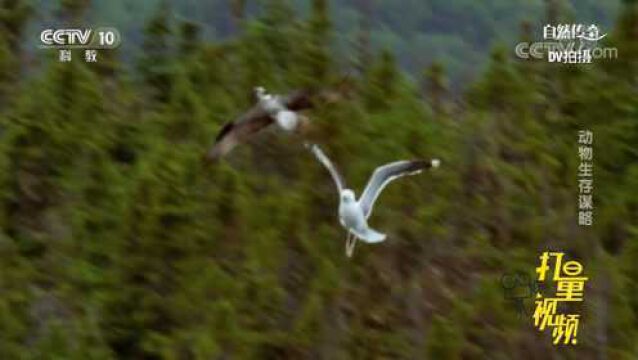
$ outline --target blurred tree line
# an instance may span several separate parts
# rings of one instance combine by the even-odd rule
[[[458,94],[483,71],[488,59],[491,47],[500,42],[512,43],[518,40],[516,30],[522,21],[532,22],[537,36],[541,35],[541,27],[544,23],[544,7],[547,2],[556,3],[560,11],[581,22],[588,23],[594,22],[606,29],[612,25],[619,10],[621,0],[495,0],[479,2],[470,0],[445,1],[439,0],[422,1],[418,0],[386,1],[374,0],[332,0],[328,10],[334,31],[332,45],[334,54],[343,57],[353,56],[359,51],[373,52],[384,49],[392,49],[398,64],[412,75],[418,74],[423,67],[435,60],[443,61],[446,65],[452,92]],[[132,64],[145,38],[141,25],[152,17],[157,6],[163,2],[171,5],[171,11],[176,17],[189,19],[201,25],[201,37],[207,41],[220,41],[236,36],[241,27],[241,20],[254,20],[270,10],[271,0],[138,0],[134,1],[114,0],[92,0],[85,16],[90,23],[117,27],[125,38],[122,54],[126,64]],[[36,44],[42,26],[57,23],[54,17],[56,5],[64,0],[31,0],[40,13],[29,29],[29,40]],[[311,2],[307,0],[289,0],[289,8],[302,17],[311,13]],[[357,48],[352,44],[366,44]]]
[[[625,0],[605,45],[619,48],[619,58],[582,67],[513,60],[510,49],[494,47],[486,72],[458,99],[453,99],[446,61],[434,62],[416,82],[403,75],[394,53],[366,48],[366,36],[359,37],[356,59],[341,59],[332,46],[337,33],[329,1],[313,0],[303,17],[289,0],[270,0],[257,18],[244,17],[243,1],[234,1],[230,14],[236,34],[224,41],[207,42],[198,23],[174,16],[170,2],[160,2],[144,27],[143,50],[134,73],[123,67],[118,53],[99,52],[99,64],[86,64],[80,51],[71,63],[60,63],[52,51],[34,74],[22,60],[26,50],[19,43],[37,10],[23,0],[2,0],[0,19],[0,187],[0,358],[15,359],[300,359],[458,359],[551,358],[632,359],[638,357],[638,225],[638,2]],[[402,158],[442,157],[442,168],[388,186],[371,221],[390,238],[378,246],[359,246],[352,260],[343,255],[345,235],[336,219],[337,197],[327,173],[296,139],[272,131],[237,149],[223,162],[206,167],[200,160],[220,127],[252,105],[250,91],[256,84],[281,93],[300,87],[349,88],[346,100],[308,113],[316,127],[309,136],[322,144],[356,190],[363,187],[375,166]],[[505,272],[532,272],[542,250],[562,250],[584,263],[588,281],[578,347],[553,347],[548,334],[533,329],[530,315],[522,318],[504,299],[500,279]],[[577,132],[583,128],[594,131],[595,183],[595,224],[591,229],[577,226]],[[89,0],[64,0],[55,16],[77,23],[86,22]],[[548,1],[547,14],[561,13]]]

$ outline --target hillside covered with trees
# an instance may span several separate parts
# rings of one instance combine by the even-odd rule
[[[430,1],[332,0],[328,10],[333,32],[330,46],[332,54],[344,64],[355,65],[361,56],[369,61],[374,52],[387,49],[393,52],[402,70],[417,78],[434,61],[445,62],[452,91],[456,94],[465,89],[487,66],[491,49],[495,46],[504,44],[513,49],[519,38],[522,23],[534,27],[536,38],[540,39],[542,26],[547,23],[545,15],[546,3],[551,3],[568,19],[588,24],[596,23],[605,31],[610,29],[619,11],[620,0],[597,1],[593,0],[503,0],[479,1],[466,0],[448,1],[434,0]],[[129,65],[142,55],[143,27],[163,1],[170,6],[172,17],[197,23],[203,40],[210,41],[221,41],[237,36],[240,27],[238,23],[244,19],[254,20],[263,16],[280,0],[209,0],[205,1],[149,0],[128,1],[116,0],[93,0],[88,2],[85,17],[88,23],[115,26],[124,34],[122,57]],[[59,17],[55,16],[59,1],[34,0],[38,14],[28,31],[35,44],[43,24],[59,24]],[[311,2],[307,0],[286,0],[289,10],[297,16],[306,17],[311,13]]]
[[[581,14],[610,25],[605,45],[619,48],[619,58],[578,66],[515,59],[511,47],[479,42],[485,38],[470,27],[486,20],[493,32],[504,26],[512,40],[528,36],[518,24],[500,25],[496,21],[534,6],[541,23],[548,13],[567,18],[574,15],[554,2],[511,2],[428,1],[376,2],[375,19],[395,26],[385,34],[375,21],[370,30],[375,47],[347,48],[342,27],[363,2],[274,0],[244,11],[236,1],[233,16],[197,6],[220,6],[221,2],[134,3],[149,14],[143,24],[133,24],[134,12],[119,2],[67,0],[41,7],[24,0],[2,0],[0,11],[0,189],[0,359],[633,359],[638,357],[638,95],[638,1],[624,0],[613,16],[598,15],[599,2]],[[352,260],[344,256],[345,235],[336,218],[337,197],[329,175],[303,146],[300,138],[273,131],[239,147],[220,163],[206,164],[201,160],[223,124],[252,106],[251,90],[256,84],[282,94],[298,88],[345,88],[342,101],[306,112],[315,125],[307,138],[322,145],[355,189],[362,189],[375,166],[398,159],[439,157],[441,168],[393,183],[383,192],[370,222],[389,235],[382,245],[359,245]],[[502,275],[517,271],[533,274],[541,251],[560,250],[583,263],[588,277],[578,346],[553,346],[549,335],[533,328],[530,314],[521,316],[503,296]],[[71,63],[59,63],[56,52],[30,48],[22,42],[40,20],[90,25],[97,15],[118,20],[141,29],[137,56],[125,51],[100,52],[98,64],[85,63],[79,50]],[[426,61],[430,46],[438,46],[429,28],[477,47],[489,47],[484,70],[455,97],[450,85],[458,67],[453,60]],[[578,227],[577,132],[585,128],[594,132],[595,219],[593,227]],[[434,8],[472,17],[445,27],[432,18]],[[412,77],[405,74],[411,56],[419,70]],[[175,15],[186,9],[204,18]],[[202,26],[216,16],[216,30]],[[423,36],[417,44],[402,35]]]

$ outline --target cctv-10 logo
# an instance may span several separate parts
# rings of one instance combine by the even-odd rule
[[[62,49],[77,48],[110,49],[113,49],[119,46],[121,41],[120,33],[117,29],[110,27],[105,27],[94,29],[45,29],[40,34],[41,48],[58,48]]]

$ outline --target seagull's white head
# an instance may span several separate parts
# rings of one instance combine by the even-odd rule
[[[349,189],[346,189],[341,192],[341,198],[342,202],[346,203],[350,203],[355,202],[355,195],[353,191]]]
[[[438,168],[440,165],[441,161],[438,159],[433,159],[431,162],[432,167],[434,168]]]

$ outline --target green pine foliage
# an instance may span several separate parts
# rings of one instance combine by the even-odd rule
[[[71,63],[58,63],[53,56],[28,77],[15,76],[18,57],[9,38],[0,38],[0,359],[311,359],[636,358],[638,334],[638,227],[638,180],[636,69],[636,1],[626,1],[608,43],[619,48],[621,59],[576,68],[516,61],[505,46],[495,47],[481,77],[465,86],[466,92],[455,99],[449,88],[450,67],[444,56],[415,81],[402,70],[398,56],[389,50],[373,54],[361,74],[352,75],[334,43],[339,17],[330,1],[315,0],[304,13],[293,0],[264,1],[258,17],[243,16],[251,2],[233,1],[237,30],[228,40],[207,41],[205,24],[173,16],[169,2],[160,2],[144,28],[144,45],[137,69],[126,68],[116,55],[108,59],[108,68],[82,62],[79,51]],[[372,227],[388,234],[388,241],[377,245],[358,244],[353,259],[344,257],[345,232],[339,227],[336,212],[338,198],[329,175],[295,137],[269,130],[242,144],[217,164],[204,164],[201,159],[219,129],[254,103],[249,95],[256,84],[281,93],[300,87],[349,88],[341,101],[307,111],[313,125],[308,138],[319,143],[344,174],[348,186],[360,193],[375,167],[402,158],[441,158],[441,168],[395,182],[384,190],[370,219]],[[590,281],[586,287],[578,346],[565,351],[531,326],[531,314],[520,316],[504,294],[500,281],[504,272],[523,271],[533,275],[540,251],[557,248],[582,261]],[[595,186],[595,226],[577,227],[577,130],[594,130]],[[89,1],[68,1],[80,22]],[[423,13],[404,19],[403,27],[417,26]],[[430,11],[444,8],[444,1],[433,1]]]

